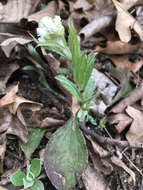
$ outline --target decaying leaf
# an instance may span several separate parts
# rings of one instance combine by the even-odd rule
[[[17,22],[21,20],[19,19],[25,18],[29,15],[34,12],[36,8],[40,1],[41,0],[11,0],[13,1],[9,0],[8,0],[6,4],[4,4],[0,3],[0,10],[1,10],[0,14],[0,18],[1,22]]]
[[[136,88],[129,93],[128,96],[127,96],[116,105],[109,111],[115,113],[119,113],[123,111],[124,111],[124,109],[128,106],[133,104],[137,101],[141,99],[143,96],[143,86],[141,83],[140,87]]]
[[[130,117],[131,116],[134,119],[131,125],[129,130],[128,131],[126,135],[126,137],[129,142],[130,143],[135,142],[133,143],[138,142],[143,142],[143,113],[140,111],[136,109],[131,106],[128,106],[126,110],[126,111]]]
[[[64,126],[56,131],[50,139],[47,145],[45,155],[44,166],[47,174],[53,185],[59,190],[68,190],[76,184],[76,175],[80,175],[83,171],[86,165],[88,156],[83,136],[78,126],[77,121],[72,118],[64,125]]]
[[[129,13],[125,8],[123,2],[122,4],[120,3],[116,0],[112,0],[117,9],[118,13],[117,14],[116,25],[116,29],[118,33],[121,40],[121,41],[125,42],[129,42],[131,38],[131,30],[129,29],[134,29],[137,33],[142,41],[143,41],[143,28],[135,18],[130,14]]]
[[[84,183],[87,190],[111,190],[107,187],[106,186],[106,182],[102,174],[101,174],[94,169],[92,168],[88,165],[85,171],[83,172],[82,177]]]
[[[130,117],[123,113],[119,113],[117,114],[113,114],[108,117],[108,121],[110,124],[114,124],[115,127],[118,133],[121,133],[132,121],[132,119]]]
[[[140,45],[141,44],[132,45],[132,44],[119,41],[112,41],[114,42],[109,42],[107,43],[107,47],[103,48],[102,48],[99,46],[97,46],[95,50],[101,52],[101,53],[110,54],[115,55],[113,54],[120,55],[122,54],[123,55],[136,52],[139,49]]]
[[[41,122],[40,126],[41,128],[46,127],[54,127],[52,126],[56,127],[54,126],[60,126],[64,124],[64,121],[62,120],[55,119],[51,117],[47,117]]]
[[[3,163],[6,149],[6,145],[7,141],[6,139],[6,135],[1,136],[3,135],[1,135],[0,146],[0,174],[3,173]]]

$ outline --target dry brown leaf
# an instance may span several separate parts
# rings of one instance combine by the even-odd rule
[[[6,58],[1,58],[0,71],[0,94],[3,95],[5,94],[6,88],[6,84],[9,78],[11,77],[12,73],[16,71],[19,67],[17,63],[14,63],[10,64]]]
[[[139,142],[143,143],[143,112],[140,111],[130,106],[128,106],[126,110],[126,111],[130,117],[132,117],[134,119],[130,127],[130,128],[126,134],[126,137],[130,144],[131,143]]]
[[[124,113],[120,113],[118,114],[113,114],[108,117],[108,120],[109,124],[114,124],[115,127],[118,133],[121,133],[132,121],[132,119],[125,114]]]
[[[41,123],[40,127],[42,128],[45,127],[51,127],[62,126],[65,122],[66,121],[55,119],[50,117],[46,117]]]
[[[124,55],[127,54],[134,53],[139,49],[140,45],[140,44],[133,45],[131,44],[119,41],[112,41],[114,42],[109,42],[108,41],[107,46],[106,48],[102,48],[99,46],[97,46],[95,50],[106,54],[113,54],[113,55],[115,54],[120,55],[120,54]]]
[[[56,13],[56,2],[54,1],[50,1],[52,2],[49,2],[47,6],[42,10],[31,15],[27,17],[28,21],[35,21],[39,23],[40,19],[45,16],[47,16],[54,17]]]
[[[75,10],[82,9],[84,11],[91,10],[89,9],[93,8],[93,5],[88,2],[89,1],[85,0],[80,1],[82,0],[77,0],[75,4],[74,3],[74,8]]]
[[[12,104],[10,105],[9,106],[10,111],[12,114],[16,114],[18,108],[21,104],[25,104],[23,105],[22,106],[26,108],[28,105],[28,108],[32,110],[32,111],[36,111],[40,110],[40,109],[42,106],[42,104],[28,100],[22,97],[16,96],[14,101],[10,103]],[[25,105],[28,104],[27,106]]]
[[[122,4],[120,3],[116,0],[112,0],[118,12],[117,13],[116,25],[116,29],[118,33],[121,40],[122,41],[127,43],[128,42],[131,40],[131,29],[134,29],[137,33],[142,41],[143,41],[143,28],[135,18],[131,15],[126,10],[123,3]]]
[[[112,163],[113,163],[118,166],[122,168],[131,176],[134,183],[134,185],[136,181],[135,177],[135,173],[123,163],[120,159],[115,156],[112,156],[111,159]]]
[[[116,66],[122,68],[126,67],[130,69],[129,70],[135,73],[142,67],[143,63],[143,59],[139,60],[134,63],[129,61],[129,60],[128,56],[124,55],[126,56],[110,56],[110,58]]]
[[[14,86],[10,91],[11,92],[8,92],[5,96],[0,99],[0,108],[2,108],[8,106],[8,105],[13,103],[14,102],[16,98],[16,94],[18,91],[18,85]]]
[[[124,8],[127,10],[134,6],[141,5],[143,4],[143,1],[141,0],[121,0],[121,4],[122,2],[124,4]]]
[[[141,83],[140,87],[136,88],[129,93],[128,96],[127,96],[116,105],[110,110],[110,112],[117,113],[123,112],[126,107],[133,104],[137,101],[141,99],[143,96],[143,86]]]
[[[36,8],[40,1],[41,0],[8,0],[6,4],[4,4],[0,3],[0,21],[3,22],[19,22],[22,18],[26,18],[29,15],[34,12]]]
[[[106,182],[102,174],[101,174],[94,169],[92,168],[88,165],[84,172],[83,171],[82,178],[84,183],[87,190],[111,190],[107,187],[106,186]]]

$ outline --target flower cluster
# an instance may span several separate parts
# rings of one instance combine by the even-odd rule
[[[52,38],[58,38],[63,37],[65,32],[64,29],[63,24],[62,26],[61,18],[58,16],[54,16],[56,17],[52,19],[51,17],[47,16],[43,17],[40,21],[39,26],[37,29],[37,33],[39,37],[38,40],[43,43]]]

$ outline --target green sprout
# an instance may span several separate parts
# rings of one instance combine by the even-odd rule
[[[32,160],[30,166],[29,164],[27,168],[27,172],[26,176],[25,173],[20,170],[17,171],[11,176],[10,181],[11,181],[13,185],[18,186],[24,186],[24,189],[28,189],[30,187],[31,190],[44,190],[44,186],[42,182],[38,179],[36,178],[39,176],[41,169],[41,164],[39,159],[34,159]]]

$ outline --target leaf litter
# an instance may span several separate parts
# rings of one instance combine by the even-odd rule
[[[84,187],[88,190],[101,189],[112,189],[116,187],[119,189],[140,189],[141,183],[141,175],[137,169],[133,169],[124,155],[123,147],[130,148],[134,146],[138,156],[142,158],[142,154],[138,147],[142,148],[142,93],[142,70],[143,30],[142,1],[138,0],[107,1],[103,0],[85,0],[82,2],[78,0],[65,2],[60,0],[47,2],[40,0],[35,1],[17,0],[11,1],[9,0],[5,3],[0,3],[0,7],[2,11],[0,15],[1,26],[0,33],[1,51],[3,52],[1,56],[0,77],[0,110],[1,114],[0,121],[0,181],[0,188],[8,189],[9,180],[6,180],[5,174],[19,168],[25,168],[24,164],[20,163],[16,157],[14,166],[8,167],[7,160],[11,161],[18,154],[25,161],[34,157],[39,157],[40,151],[45,149],[47,142],[46,135],[49,139],[49,143],[53,143],[53,149],[63,152],[63,157],[57,161],[54,168],[47,168],[47,163],[44,167],[50,170],[48,179],[47,177],[43,179],[46,189],[50,188],[54,189],[49,180],[50,179],[57,189],[62,189],[65,184],[68,188],[78,183],[77,189]],[[69,17],[73,22],[81,43],[81,47],[89,53],[93,51],[98,51],[98,55],[95,63],[95,74],[93,73],[96,85],[96,90],[100,90],[100,96],[94,100],[98,107],[91,111],[97,121],[97,126],[87,123],[90,133],[87,134],[97,133],[95,138],[87,138],[86,142],[89,154],[89,163],[82,175],[83,167],[68,180],[69,173],[64,175],[65,170],[61,167],[67,154],[68,159],[74,163],[72,171],[79,162],[78,159],[73,161],[74,156],[68,156],[69,150],[75,151],[72,147],[73,142],[67,144],[66,150],[64,153],[64,147],[60,146],[62,142],[59,137],[58,145],[51,140],[54,138],[52,134],[58,127],[63,125],[71,116],[71,111],[68,104],[57,99],[54,95],[44,91],[42,86],[38,85],[39,81],[35,78],[34,82],[30,79],[38,75],[34,72],[24,71],[21,68],[28,65],[33,66],[37,65],[37,60],[30,59],[26,49],[24,45],[31,42],[31,38],[29,34],[35,35],[34,31],[42,17],[47,15],[53,17],[58,13],[62,18],[66,30]],[[49,83],[54,90],[60,90],[71,100],[69,94],[56,82],[52,73],[58,73],[59,67],[67,68],[69,63],[52,53],[53,59],[48,58],[49,52],[41,51],[37,48],[40,56],[45,63],[44,72]],[[30,139],[29,134],[32,136],[32,131],[37,131],[42,130],[40,138],[35,145]],[[108,121],[103,131],[97,127],[99,121],[103,117]],[[143,166],[141,160],[137,163],[137,155],[135,161],[129,160],[135,165],[142,170]],[[122,155],[122,159],[117,157],[117,146]],[[132,88],[124,93],[127,84],[130,84]],[[23,154],[19,142],[19,138],[22,142],[24,155]],[[45,3],[45,8],[40,10],[41,3]],[[133,181],[128,180],[128,176],[123,170],[127,172]],[[130,150],[126,150],[127,153],[131,160]],[[50,153],[47,159],[52,162]],[[79,176],[82,176],[82,183],[80,184]],[[120,137],[120,140],[116,138],[117,132]],[[79,109],[75,104],[73,110]],[[122,180],[129,182],[123,185]],[[86,135],[86,129],[82,134]],[[15,85],[18,81],[20,85]],[[49,146],[46,151],[49,152]],[[106,179],[109,175],[109,181]],[[60,132],[63,128],[58,129]],[[56,152],[52,152],[56,156]],[[10,8],[15,6],[15,9]],[[54,66],[51,65],[54,61]]]

